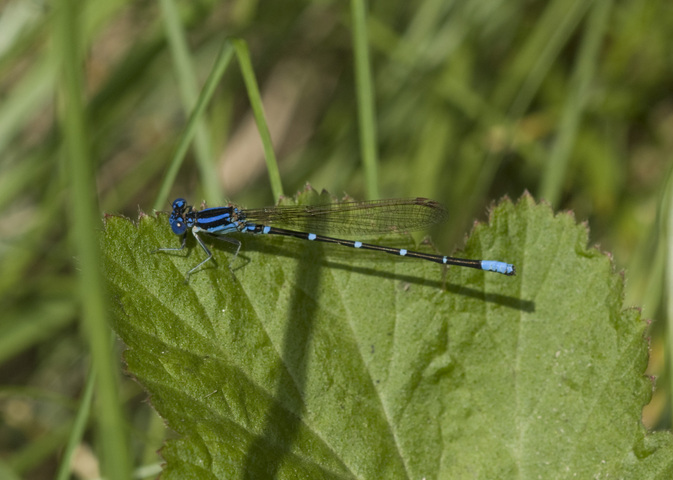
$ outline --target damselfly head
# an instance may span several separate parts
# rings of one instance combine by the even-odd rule
[[[185,217],[185,212],[189,210],[185,199],[179,198],[172,203],[173,210],[169,218],[169,223],[171,226],[173,232],[177,235],[183,235],[186,231],[188,227]]]

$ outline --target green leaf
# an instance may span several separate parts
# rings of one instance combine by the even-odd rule
[[[180,240],[171,233],[165,213],[156,218],[142,215],[137,225],[118,217],[107,217],[104,239],[105,266],[116,309],[114,328],[128,346],[125,356],[129,371],[149,392],[152,404],[180,436],[164,446],[165,478],[461,478],[668,478],[673,470],[670,433],[648,434],[640,422],[641,407],[649,400],[652,384],[644,375],[647,359],[646,325],[635,308],[623,308],[623,281],[607,255],[587,246],[587,230],[569,214],[553,215],[548,206],[538,205],[527,194],[516,205],[506,199],[492,211],[489,225],[476,225],[461,256],[502,260],[516,264],[518,276],[510,277],[464,268],[444,268],[433,263],[274,236],[238,236],[243,245],[236,260],[228,242],[208,241],[220,266],[208,263],[184,284],[184,273],[205,257],[191,237],[184,252],[150,253],[160,247],[179,247]]]

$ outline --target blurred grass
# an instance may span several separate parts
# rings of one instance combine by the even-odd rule
[[[80,68],[82,23],[76,0],[60,0],[55,6],[52,35],[54,50],[58,53],[59,77],[57,92],[59,105],[57,121],[62,127],[63,142],[59,157],[70,189],[66,204],[68,222],[71,227],[71,248],[79,259],[78,288],[74,293],[81,305],[81,325],[89,347],[91,358],[91,382],[97,379],[95,385],[98,395],[96,403],[96,437],[98,448],[98,455],[102,458],[105,476],[113,480],[128,478],[131,470],[130,456],[123,425],[125,420],[119,400],[119,369],[115,367],[111,337],[107,330],[108,320],[107,315],[108,307],[100,261],[101,253],[96,231],[92,226],[96,224],[99,217],[94,166],[90,153],[86,117],[83,98],[83,76]],[[85,393],[78,417],[69,439],[69,451],[80,442],[83,431],[82,425],[88,416],[90,396]]]
[[[667,322],[671,321],[666,278],[671,278],[669,250],[673,153],[673,8],[668,1],[445,2],[440,0],[395,1],[370,3],[366,20],[375,112],[374,140],[379,160],[377,181],[382,197],[428,196],[445,203],[452,220],[433,236],[438,247],[447,253],[460,244],[474,219],[483,219],[489,202],[505,194],[517,198],[525,189],[551,200],[556,209],[571,209],[591,226],[591,240],[613,254],[618,268],[627,270],[627,305],[638,305],[653,322],[651,374],[659,376],[658,388],[643,418],[651,428],[671,428],[669,367],[665,365]],[[346,2],[289,2],[265,4],[243,1],[180,2],[168,17],[164,3],[115,1],[80,3],[83,91],[90,168],[95,174],[97,198],[90,198],[91,207],[135,217],[139,207],[149,212],[159,193],[180,135],[227,36],[241,37],[249,49],[285,191],[291,194],[309,181],[315,187],[364,199],[373,189],[365,180],[357,98],[363,93],[361,76],[355,69],[356,47],[362,48],[362,35],[354,37],[356,14]],[[73,185],[59,158],[67,133],[56,102],[62,47],[53,42],[57,5],[18,0],[3,3],[0,12],[0,197],[8,215],[0,228],[0,346],[0,412],[0,471],[7,466],[24,478],[53,477],[75,418],[89,369],[90,345],[78,329],[84,324],[78,285],[84,259],[74,248]],[[239,65],[232,61],[208,104],[198,145],[179,169],[167,198],[181,194],[195,203],[220,196],[253,208],[274,202],[262,146]],[[150,455],[162,445],[155,418],[135,383],[124,378],[120,392],[128,424],[119,426],[139,456],[132,461],[136,468],[160,460]],[[79,453],[77,469],[102,453],[95,437],[86,433],[83,445],[93,445],[93,454]],[[55,401],[54,396],[73,399],[70,405]]]

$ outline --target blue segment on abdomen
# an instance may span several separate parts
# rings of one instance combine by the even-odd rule
[[[503,274],[511,274],[513,270],[513,266],[504,262],[496,261],[483,260],[481,263],[481,267],[483,270],[497,272]]]

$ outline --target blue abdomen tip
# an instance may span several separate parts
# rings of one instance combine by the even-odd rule
[[[516,271],[514,265],[503,262],[498,261],[482,260],[481,263],[481,267],[483,270],[495,272],[500,273],[506,275],[515,275]]]

